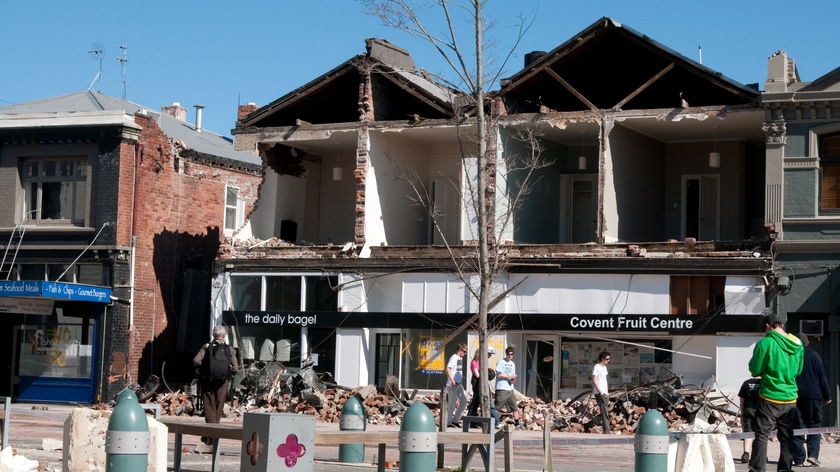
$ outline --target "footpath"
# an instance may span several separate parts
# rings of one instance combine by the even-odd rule
[[[28,459],[39,461],[44,471],[57,472],[62,471],[62,453],[61,448],[64,421],[75,407],[67,405],[39,404],[12,404],[9,445],[19,454]],[[633,437],[592,434],[554,433],[550,434],[551,444],[551,468],[559,472],[614,472],[634,470],[636,456]],[[514,430],[513,435],[513,471],[545,471],[543,432]],[[365,446],[365,463],[351,464],[338,462],[339,446],[316,446],[313,470],[321,472],[376,472],[378,448],[374,446]],[[199,437],[183,436],[181,470],[186,471],[211,471],[212,455],[192,452],[200,442]],[[813,470],[840,471],[840,435],[836,432],[824,435],[820,456],[821,466]],[[221,440],[220,472],[240,471],[241,442],[232,440]],[[445,446],[444,467],[454,471],[460,468],[461,446]],[[737,435],[731,435],[729,443],[735,471],[748,471],[747,465],[740,463],[742,447]],[[768,447],[768,470],[776,470],[775,460],[778,456],[778,442],[772,440]],[[386,461],[397,463],[400,454],[395,443],[386,447]],[[503,470],[504,462],[502,443],[497,443],[496,470]],[[170,434],[167,467],[172,471],[174,452],[174,435]],[[316,423],[316,431],[338,431],[338,424]],[[367,425],[367,430],[400,430],[397,426]],[[477,455],[469,467],[474,470],[485,470],[481,461]],[[198,422],[204,422],[202,417],[189,417]],[[236,423],[242,418],[222,421]]]

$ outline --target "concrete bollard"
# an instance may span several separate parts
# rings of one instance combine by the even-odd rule
[[[146,472],[148,465],[148,458],[150,439],[148,421],[135,393],[130,390],[124,390],[120,394],[108,423],[105,448],[106,456],[106,472]]]
[[[425,404],[418,402],[410,406],[404,416],[399,435],[399,446],[400,456],[399,471],[404,472],[434,472],[436,468],[437,433],[433,415]]]
[[[658,410],[653,409],[646,412],[642,417],[636,432],[634,448],[635,452],[635,472],[666,472],[668,468],[669,434],[666,421]]]
[[[342,408],[339,425],[340,431],[364,431],[366,428],[366,417],[362,403],[355,395],[348,397]],[[365,448],[364,444],[357,444],[341,444],[339,447],[339,462],[360,463],[365,462]]]

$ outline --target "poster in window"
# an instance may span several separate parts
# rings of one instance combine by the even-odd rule
[[[424,373],[443,372],[445,368],[446,361],[444,357],[443,346],[443,339],[430,337],[420,336],[421,341],[418,348],[419,354],[419,360],[418,369]]]

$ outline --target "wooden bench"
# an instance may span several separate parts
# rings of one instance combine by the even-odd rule
[[[437,441],[440,446],[453,445],[462,445],[462,455],[461,470],[469,470],[469,464],[475,452],[479,452],[482,456],[486,470],[491,471],[495,470],[495,443],[504,440],[505,462],[505,471],[510,472],[512,468],[512,462],[511,458],[512,446],[511,434],[507,427],[493,433],[469,432],[458,431],[437,432]],[[347,444],[378,444],[377,465],[377,470],[381,472],[385,470],[386,446],[398,444],[400,431],[336,431],[334,432],[316,432],[315,439],[315,446],[333,446]]]
[[[504,440],[505,468],[507,472],[512,471],[512,443],[510,431],[507,427],[491,433],[471,432],[437,432],[437,441],[439,445],[462,445],[462,470],[467,470],[474,453],[479,452],[482,456],[486,470],[494,470],[495,443]],[[173,471],[180,472],[182,445],[182,436],[186,434],[212,438],[212,472],[218,472],[220,454],[219,439],[242,440],[243,428],[242,424],[233,424],[229,423],[211,424],[176,418],[162,417],[158,421],[168,427],[168,432],[175,435]],[[316,446],[337,446],[345,444],[378,444],[377,469],[381,472],[385,470],[385,454],[387,446],[398,444],[400,431],[344,431],[316,432],[314,442]]]
[[[229,439],[241,441],[243,428],[241,424],[232,424],[228,423],[212,424],[173,418],[162,417],[157,420],[168,428],[168,432],[175,435],[173,468],[175,472],[179,472],[181,464],[182,440],[183,435],[192,435],[202,437],[212,438],[212,472],[218,472],[220,454],[219,439]]]

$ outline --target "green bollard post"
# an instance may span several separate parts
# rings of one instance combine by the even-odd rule
[[[666,421],[658,410],[653,409],[646,412],[641,419],[635,435],[634,447],[635,453],[635,472],[666,472],[668,468],[668,453],[670,437]]]
[[[361,402],[354,394],[346,400],[342,408],[341,413],[339,427],[341,431],[364,431],[366,428],[366,416]],[[339,462],[360,463],[364,462],[365,456],[365,448],[364,444],[357,444],[341,444],[339,447]]]
[[[433,414],[425,404],[418,402],[410,406],[404,416],[399,435],[399,446],[400,456],[399,471],[404,472],[434,472],[436,468],[437,433]]]
[[[135,393],[130,390],[124,390],[119,394],[117,403],[109,419],[105,445],[106,459],[106,472],[146,472],[148,465],[148,458],[150,439],[148,421]]]

